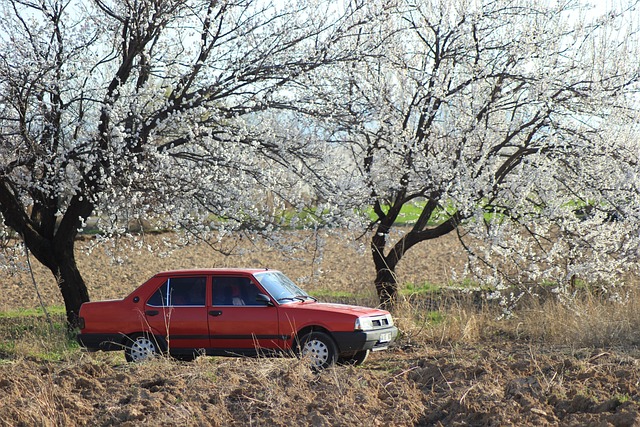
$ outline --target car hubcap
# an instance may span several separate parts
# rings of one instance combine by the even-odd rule
[[[329,357],[329,351],[326,345],[322,342],[318,340],[311,340],[304,345],[303,356],[311,358],[312,365],[317,366],[321,366],[326,363]]]
[[[147,338],[143,337],[139,337],[132,343],[131,350],[131,357],[133,361],[141,361],[146,360],[155,356],[156,352],[155,346],[153,342]]]

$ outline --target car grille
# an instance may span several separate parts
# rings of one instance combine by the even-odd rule
[[[372,319],[372,324],[374,328],[384,328],[389,326],[390,324],[389,319],[385,316],[381,317]]]

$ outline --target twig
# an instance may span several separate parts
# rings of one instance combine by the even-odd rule
[[[602,352],[594,356],[593,356],[588,360],[591,362],[592,362],[602,357],[610,355],[610,353],[608,352]]]
[[[23,239],[27,263],[32,281],[34,287],[41,307],[46,317],[48,323],[50,335],[53,335],[53,324],[42,298],[34,276],[33,270],[30,261],[29,251],[26,243]]]
[[[472,384],[463,394],[462,396],[459,400],[460,405],[463,405],[464,402],[466,397],[470,391],[476,387],[476,384]]]

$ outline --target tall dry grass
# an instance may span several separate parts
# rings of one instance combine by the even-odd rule
[[[550,300],[543,304],[532,304],[519,313],[520,333],[532,339],[552,344],[569,345],[579,347],[602,347],[635,346],[640,345],[640,291],[634,289],[621,299],[611,299],[606,296],[587,293],[569,301]]]
[[[402,333],[401,340],[404,345],[427,345],[451,343],[477,343],[501,339],[531,342],[553,346],[588,347],[631,347],[640,346],[640,289],[631,289],[621,298],[614,298],[585,291],[579,295],[571,298],[551,296],[544,301],[533,298],[523,301],[511,311],[510,316],[505,317],[503,309],[497,304],[485,303],[478,304],[477,298],[464,296],[436,310],[420,307],[406,299],[402,299],[394,309],[394,318]]]

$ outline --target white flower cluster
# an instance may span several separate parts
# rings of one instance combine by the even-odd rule
[[[26,2],[7,0],[0,8],[0,205],[6,225],[53,242],[55,233],[93,226],[105,240],[130,232],[136,225],[183,232],[185,243],[195,238],[220,242],[226,234],[240,230],[261,235],[295,253],[276,232],[283,228],[330,228],[370,233],[377,268],[393,271],[407,249],[447,233],[458,232],[470,251],[469,272],[498,290],[514,283],[525,289],[530,282],[575,285],[576,280],[612,286],[637,265],[640,216],[638,165],[638,18],[623,9],[590,22],[576,13],[577,1],[537,4],[525,0],[380,1],[339,4],[329,1],[292,1],[286,5],[260,1],[208,2],[198,0],[151,2]],[[408,210],[418,211],[409,225],[404,222]],[[523,293],[515,291],[510,300],[519,300]],[[401,233],[389,233],[402,221]]]

